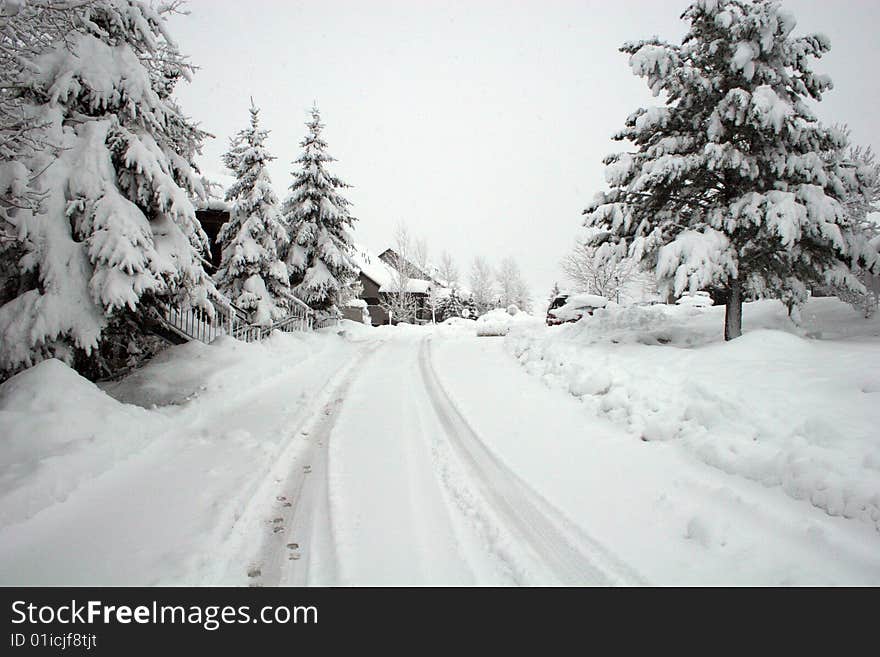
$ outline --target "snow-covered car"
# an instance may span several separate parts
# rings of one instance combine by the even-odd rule
[[[533,316],[526,312],[520,310],[515,306],[511,306],[506,309],[498,308],[488,312],[480,317],[476,321],[476,335],[480,337],[491,336],[502,336],[507,335],[514,326],[523,325],[540,324],[540,319]]]
[[[552,326],[580,320],[585,315],[592,315],[594,311],[607,306],[608,300],[600,295],[585,294],[560,295],[555,298],[547,312],[546,324]]]
[[[693,293],[689,292],[683,295],[676,301],[676,305],[694,307],[700,308],[713,306],[714,302],[709,293],[705,291],[697,291]]]
[[[548,325],[551,325],[551,318],[555,320],[555,317],[551,316],[551,312],[564,306],[570,294],[566,293],[560,293],[555,296],[548,307],[546,321]]]

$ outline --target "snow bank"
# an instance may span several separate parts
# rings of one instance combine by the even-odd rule
[[[48,360],[8,380],[0,388],[0,584],[63,585],[246,584],[246,559],[262,536],[275,493],[265,487],[308,445],[296,428],[319,410],[332,378],[349,366],[359,346],[334,334],[274,333],[260,343],[247,344],[223,336],[210,345],[195,342],[170,348],[125,379],[99,388],[57,360]]]
[[[543,324],[542,320],[520,310],[512,314],[506,309],[499,308],[488,312],[483,315],[476,320],[476,336],[501,336],[509,334],[515,327],[535,326]]]
[[[606,308],[596,309],[592,316],[584,316],[580,321],[552,328],[553,334],[564,340],[571,340],[589,344],[636,344],[693,347],[714,343],[720,341],[725,307],[705,307],[689,303],[673,306],[663,304],[622,306],[610,302]],[[769,300],[748,304],[749,312],[744,318],[744,330],[769,329],[779,330],[802,336],[816,333],[811,328],[794,324],[781,304]]]
[[[164,418],[153,416],[143,409],[116,401],[59,360],[51,358],[11,378],[0,387],[0,509],[0,526],[23,521],[51,504],[62,502],[80,483],[99,474],[116,462],[144,448],[153,436],[170,428]]]
[[[370,340],[374,340],[379,333],[373,325],[346,319],[340,319],[337,333],[345,339],[354,342]]]
[[[758,302],[744,306],[745,336],[727,344],[720,340],[722,308],[664,307],[634,307],[603,310],[572,325],[511,335],[506,342],[509,351],[532,373],[578,398],[593,411],[628,429],[632,435],[646,441],[675,441],[701,460],[728,473],[780,488],[793,498],[805,500],[829,513],[871,522],[880,529],[880,348],[875,336],[880,335],[880,320],[863,320],[850,307],[834,299],[814,299],[805,307],[802,326],[794,326],[778,302]],[[806,336],[849,335],[849,340],[821,341]]]

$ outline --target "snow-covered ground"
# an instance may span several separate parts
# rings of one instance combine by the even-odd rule
[[[745,317],[746,335],[728,344],[721,343],[718,333],[724,309],[655,306],[612,309],[553,331],[511,339],[509,349],[530,371],[581,400],[593,415],[606,418],[642,441],[670,441],[713,467],[782,490],[794,499],[802,499],[833,515],[861,520],[880,528],[880,320],[864,320],[848,306],[832,298],[812,300],[805,310],[800,327],[792,324],[780,303],[769,301],[748,304]]]
[[[598,315],[575,325],[513,332],[508,338],[436,342],[436,366],[454,401],[492,451],[563,514],[651,584],[877,584],[880,580],[880,536],[875,525],[880,477],[875,463],[880,441],[876,397],[880,359],[880,322],[864,320],[837,300],[813,300],[804,313],[805,332],[835,336],[827,340],[797,338],[777,303],[747,304],[745,337],[725,345],[719,341],[721,309],[630,309],[621,318]],[[648,311],[669,314],[668,320],[635,321]],[[492,372],[493,376],[461,376],[461,371]],[[838,494],[846,502],[839,508],[830,505]],[[662,346],[661,341],[702,346]],[[809,485],[820,491],[810,497]]]
[[[719,341],[721,308],[613,308],[573,324],[553,328],[520,317],[506,337],[477,337],[474,322],[462,320],[435,327],[366,327],[352,323],[313,334],[276,334],[259,345],[228,340],[172,348],[121,382],[95,387],[56,360],[46,362],[0,385],[0,584],[408,584],[880,584],[880,435],[880,320],[865,320],[836,300],[816,299],[806,307],[800,328],[790,323],[779,304],[765,302],[745,306],[745,336],[727,345]]]
[[[0,482],[0,583],[33,585],[202,584],[245,581],[245,565],[275,500],[270,484],[287,476],[309,450],[308,441],[296,439],[302,426],[318,413],[339,375],[351,367],[363,345],[331,335],[277,334],[260,344],[247,344],[223,337],[210,346],[195,342],[169,349],[145,368],[102,391],[56,360],[46,361],[0,386],[0,433],[3,437]]]

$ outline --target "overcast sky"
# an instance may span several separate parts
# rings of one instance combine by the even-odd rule
[[[679,41],[686,27],[678,18],[689,2],[644,0],[397,1],[361,0],[190,0],[190,15],[171,19],[171,33],[199,69],[192,83],[179,86],[178,95],[184,110],[217,138],[207,142],[200,163],[206,173],[223,173],[221,158],[231,135],[247,125],[250,95],[261,109],[262,126],[272,131],[267,144],[277,159],[271,169],[272,182],[282,199],[290,182],[291,161],[298,157],[308,109],[315,100],[322,113],[336,174],[351,184],[356,241],[377,251],[390,245],[396,223],[405,222],[413,233],[426,239],[433,259],[448,249],[465,274],[474,255],[483,254],[496,266],[506,255],[517,258],[537,300],[542,302],[555,280],[563,280],[557,263],[575,240],[584,207],[604,185],[602,157],[621,148],[609,138],[635,108],[655,103],[642,79],[632,76],[620,44],[653,36]],[[787,0],[782,4],[798,17],[797,34],[820,31],[830,37],[833,51],[814,67],[830,75],[836,84],[816,110],[824,121],[849,123],[855,141],[880,149],[880,85],[876,71],[880,58],[880,0]]]

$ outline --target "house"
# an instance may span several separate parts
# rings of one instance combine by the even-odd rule
[[[372,325],[382,325],[391,323],[397,319],[390,317],[385,305],[393,295],[399,293],[401,278],[398,265],[407,267],[406,271],[412,272],[406,280],[406,292],[411,294],[416,304],[416,322],[431,322],[431,295],[439,286],[423,272],[400,257],[389,248],[377,256],[359,245],[355,245],[355,263],[360,270],[359,281],[363,289],[359,297],[366,302]]]
[[[406,271],[412,272],[406,282],[407,292],[411,294],[417,306],[416,322],[428,322],[432,320],[431,295],[436,291],[441,297],[446,290],[430,277],[408,261],[400,257],[391,249],[387,249],[378,256],[355,244],[355,264],[360,271],[359,280],[362,290],[359,296],[360,303],[354,300],[339,310],[344,318],[366,323],[367,317],[373,326],[389,324],[394,320],[383,305],[397,290],[400,280],[398,265],[407,267]],[[213,199],[198,205],[196,216],[209,240],[211,266],[206,268],[211,274],[219,268],[221,260],[221,249],[216,239],[222,227],[230,218],[229,204],[217,199]]]
[[[388,313],[381,305],[382,299],[380,293],[381,286],[392,279],[393,273],[387,265],[376,256],[356,245],[354,262],[359,269],[359,280],[362,290],[359,296],[366,304],[372,325],[376,326],[390,323]]]

